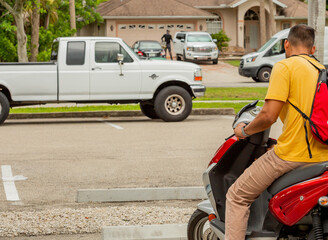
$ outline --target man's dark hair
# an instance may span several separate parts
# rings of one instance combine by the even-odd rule
[[[290,29],[290,31],[288,36],[288,40],[292,46],[297,46],[301,45],[309,49],[310,49],[313,47],[315,39],[315,31],[313,28],[303,24],[299,24],[294,26]]]

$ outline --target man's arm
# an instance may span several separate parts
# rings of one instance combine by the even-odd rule
[[[265,102],[263,107],[261,111],[256,117],[244,130],[246,134],[251,135],[263,131],[268,128],[274,123],[275,123],[280,113],[280,112],[284,105],[283,101],[267,99]],[[239,124],[238,124],[234,131],[235,131],[235,135],[240,138],[245,138],[245,137],[242,133],[241,128],[247,124],[241,123]]]

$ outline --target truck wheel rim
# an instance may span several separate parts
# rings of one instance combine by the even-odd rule
[[[168,113],[172,115],[176,115],[180,114],[184,111],[185,107],[185,101],[180,95],[174,94],[167,97],[164,103],[165,105],[165,109]]]

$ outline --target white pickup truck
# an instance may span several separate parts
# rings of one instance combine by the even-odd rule
[[[171,61],[141,60],[122,39],[103,37],[71,37],[56,39],[53,44],[50,62],[34,63],[0,63],[0,125],[4,122],[8,116],[10,107],[39,104],[71,102],[80,103],[140,103],[141,110],[148,117],[153,119],[159,118],[165,121],[181,121],[188,117],[192,109],[192,98],[203,96],[206,88],[202,84],[202,75],[201,68],[196,64]]]

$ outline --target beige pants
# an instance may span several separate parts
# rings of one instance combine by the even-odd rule
[[[282,160],[276,155],[272,149],[258,159],[248,168],[244,172],[229,189],[226,196],[225,231],[225,240],[245,240],[245,239],[250,209],[249,211],[250,206],[262,192],[266,189],[278,178],[284,174],[296,168],[306,164],[301,162],[293,162]]]

